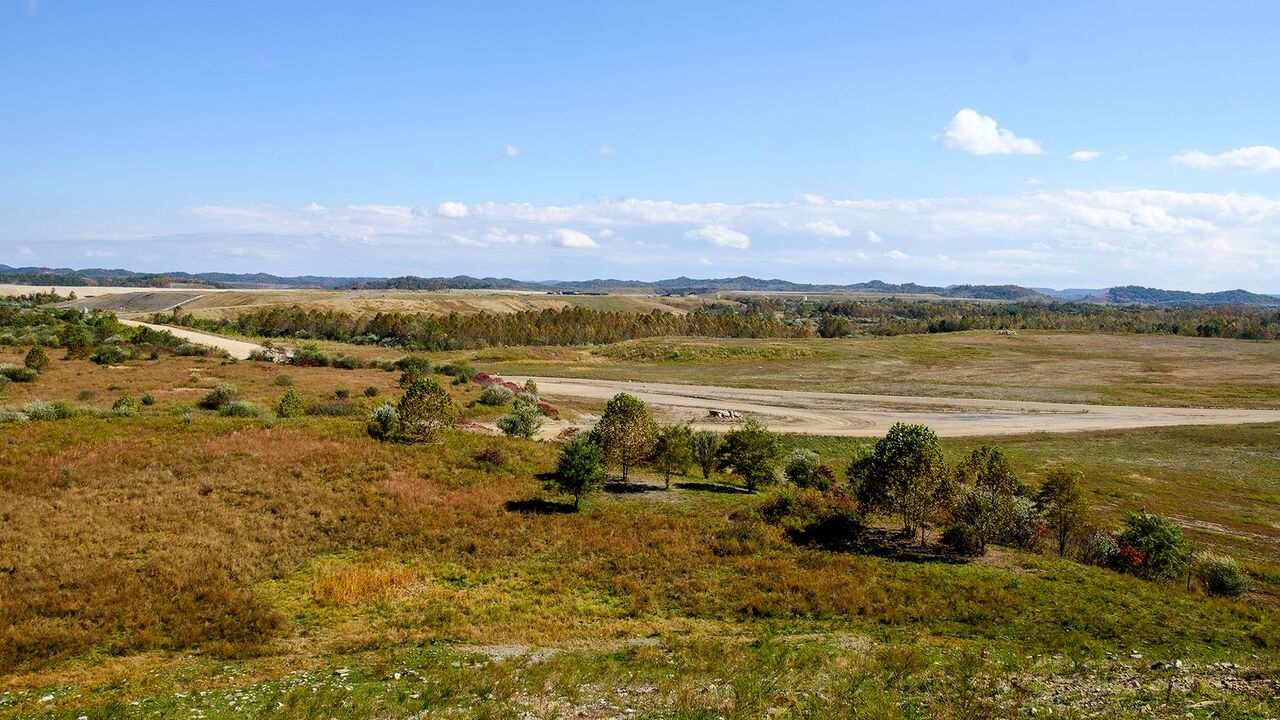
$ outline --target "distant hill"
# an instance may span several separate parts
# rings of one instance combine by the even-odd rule
[[[1102,302],[1109,304],[1130,304],[1164,306],[1211,305],[1280,306],[1280,297],[1253,293],[1240,289],[1208,293],[1166,290],[1136,286],[1111,287],[1103,295],[1090,297],[1089,301]]]
[[[141,273],[123,269],[16,267],[0,264],[0,281],[13,284],[83,286],[151,287],[272,288],[454,290],[527,290],[557,292],[647,292],[673,294],[705,294],[719,292],[776,292],[821,293],[857,292],[890,295],[927,295],[949,298],[1012,301],[1063,301],[1164,306],[1195,305],[1280,306],[1280,297],[1237,290],[1209,293],[1198,293],[1131,286],[1097,289],[1074,289],[1028,288],[1016,285],[971,285],[931,286],[912,283],[895,284],[877,280],[848,284],[814,284],[743,276],[728,278],[692,278],[684,276],[650,282],[614,279],[597,279],[573,281],[526,281],[509,278],[459,276],[449,277],[404,276],[391,278],[310,276],[280,276],[264,273]]]

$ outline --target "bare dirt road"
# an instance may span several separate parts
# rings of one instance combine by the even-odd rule
[[[695,427],[724,429],[733,421],[709,419],[710,410],[732,411],[765,420],[775,431],[830,436],[868,437],[883,435],[894,422],[924,423],[943,436],[1007,435],[1040,432],[1072,432],[1185,425],[1211,425],[1280,422],[1280,410],[1182,408],[1075,404],[1002,400],[851,394],[785,390],[767,390],[663,383],[534,377],[541,394],[552,399],[557,397],[607,400],[619,392],[628,392],[653,406],[660,415],[673,420],[690,420]],[[236,358],[246,359],[252,351],[265,349],[260,345],[180,328],[123,320],[127,324],[165,330],[190,341],[224,349]],[[574,422],[547,422],[541,434],[550,437]],[[522,384],[526,377],[508,378]]]
[[[549,398],[566,397],[606,400],[619,392],[627,392],[649,403],[664,417],[693,421],[694,427],[725,428],[733,421],[709,419],[710,410],[735,411],[745,416],[757,416],[778,431],[814,435],[865,437],[883,435],[895,421],[927,424],[942,436],[1006,435],[1039,432],[1072,432],[1165,426],[1280,422],[1280,410],[1216,409],[1114,406],[977,399],[867,395],[656,383],[534,377],[541,394]],[[525,377],[511,379],[521,384]]]
[[[262,346],[251,342],[241,341],[171,326],[151,324],[133,320],[118,318],[119,322],[126,325],[149,328],[160,331],[166,331],[177,337],[196,343],[225,350],[233,357],[240,359],[247,359],[253,351],[266,349]]]

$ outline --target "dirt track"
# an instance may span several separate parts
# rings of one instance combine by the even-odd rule
[[[774,430],[804,434],[863,437],[883,435],[895,421],[927,424],[941,436],[1001,435],[1040,432],[1070,432],[1164,426],[1280,422],[1280,410],[1213,409],[1113,406],[978,399],[866,395],[633,382],[535,377],[541,395],[605,400],[620,392],[629,392],[655,407],[661,414],[674,418],[692,420],[695,427],[726,428],[732,421],[708,419],[710,409],[731,410],[765,420]],[[526,378],[512,378],[521,384]]]
[[[651,404],[664,417],[692,421],[695,427],[726,428],[733,421],[708,419],[711,409],[730,410],[765,420],[774,430],[803,434],[862,437],[883,435],[895,421],[927,424],[942,436],[1007,435],[1040,432],[1071,432],[1149,427],[1280,422],[1280,410],[1218,409],[1117,406],[957,398],[895,396],[756,389],[659,383],[534,377],[543,396],[606,400],[619,392],[628,392]],[[179,328],[122,320],[129,325],[146,325],[195,342],[225,349],[235,357],[245,359],[259,345]],[[554,423],[544,426],[543,435],[552,436],[571,423]],[[523,384],[526,377],[508,378]]]

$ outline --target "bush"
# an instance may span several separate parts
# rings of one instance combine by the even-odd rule
[[[405,374],[427,375],[432,372],[434,366],[432,362],[429,358],[418,355],[406,355],[393,363],[392,368],[401,370]]]
[[[9,364],[0,364],[0,376],[12,382],[32,382],[39,378],[39,372],[33,369],[21,366]]]
[[[509,413],[499,418],[496,423],[497,427],[507,436],[515,436],[528,439],[534,436],[543,423],[543,417],[536,407],[527,403],[517,402]]]
[[[1190,550],[1180,527],[1167,517],[1146,512],[1130,513],[1125,521],[1126,527],[1118,538],[1119,556],[1127,567],[1122,568],[1149,579],[1166,580],[1179,576],[1190,561]]]
[[[24,359],[24,366],[39,373],[43,372],[49,368],[51,364],[50,359],[45,351],[39,346],[33,346],[26,355]]]
[[[945,529],[941,538],[942,543],[953,549],[957,553],[965,555],[982,555],[985,551],[985,546],[979,533],[973,524],[966,523],[954,523]]]
[[[262,414],[262,410],[258,406],[248,402],[239,400],[234,400],[224,404],[220,407],[219,414],[225,417],[250,418],[254,418],[258,417]]]
[[[432,439],[439,430],[453,426],[457,413],[457,409],[446,389],[435,378],[413,377],[407,387],[397,406],[400,420],[398,435],[408,441],[424,441]]]
[[[579,507],[580,499],[585,495],[603,486],[604,475],[601,463],[601,451],[588,435],[583,434],[575,437],[563,446],[551,484],[556,490],[573,496],[575,510]]]
[[[494,384],[484,388],[480,395],[478,401],[482,404],[493,406],[500,406],[504,405],[512,399],[514,394],[511,390],[503,386]]]
[[[143,395],[141,399],[142,405],[147,406],[152,406],[156,403],[156,399],[152,393],[148,392]]]
[[[1196,553],[1193,563],[1193,573],[1208,594],[1218,596],[1237,597],[1247,592],[1251,584],[1249,578],[1239,567],[1233,557],[1207,552]]]
[[[780,527],[788,538],[796,544],[820,547],[829,550],[846,550],[855,546],[864,529],[857,503],[840,491],[823,492],[811,488],[787,489],[774,492],[758,506],[758,513],[764,521]]]
[[[174,348],[175,355],[189,357],[203,357],[209,353],[210,348],[199,344],[188,342],[182,342]]]
[[[2,390],[12,382],[9,378],[2,375],[0,375],[0,390]]]
[[[137,415],[141,409],[137,401],[131,395],[123,395],[114,402],[111,409],[113,415],[125,417]]]
[[[0,423],[19,422],[28,420],[28,416],[20,412],[8,410],[0,409]]]
[[[463,378],[463,383],[476,374],[475,368],[469,361],[463,360],[456,360],[442,364],[436,368],[436,372],[449,376],[457,378]]]
[[[331,362],[332,367],[342,369],[360,369],[365,366],[363,361],[359,356],[341,354],[337,354],[332,357]]]
[[[369,362],[369,367],[389,372],[396,370],[396,364],[395,362],[383,359],[374,359]]]
[[[280,373],[275,376],[273,381],[276,386],[289,387],[293,385],[294,381],[292,376],[286,373]]]
[[[113,365],[125,362],[133,358],[135,353],[129,348],[121,345],[110,344],[101,346],[89,359],[93,362],[104,365]]]
[[[75,415],[75,410],[65,403],[54,401],[33,400],[22,406],[22,412],[32,420],[49,421],[68,419]]]
[[[817,470],[820,465],[819,455],[814,451],[806,449],[796,449],[789,454],[784,462],[783,469],[784,477],[797,486],[803,488],[812,487],[816,484],[817,476]]]
[[[292,388],[287,390],[280,400],[277,406],[277,416],[284,418],[291,418],[301,416],[304,412],[301,395]]]
[[[495,468],[501,467],[507,464],[508,460],[506,453],[500,448],[492,446],[488,446],[473,453],[473,458],[480,467]]]
[[[334,397],[341,399],[346,399],[350,397],[350,390],[346,388],[336,388],[333,393]]]
[[[1077,560],[1082,563],[1102,567],[1111,567],[1115,565],[1119,547],[1113,535],[1093,527],[1083,528],[1071,536],[1069,543]]]
[[[399,425],[400,419],[396,405],[390,402],[386,402],[373,410],[370,414],[367,429],[368,435],[380,439],[388,437],[393,434]]]
[[[363,392],[364,396],[371,398],[377,397],[381,393],[378,387],[371,385],[365,388]]]
[[[234,385],[223,383],[218,385],[201,399],[198,405],[202,408],[210,410],[219,410],[225,405],[239,399],[238,389]]]
[[[328,367],[330,363],[329,357],[319,350],[317,346],[313,344],[305,344],[294,351],[289,360],[289,364],[297,366],[308,367]]]

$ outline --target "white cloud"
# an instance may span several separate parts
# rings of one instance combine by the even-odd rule
[[[1032,186],[1039,185],[1043,185],[1043,180],[1036,178],[1029,178],[1023,182],[1024,184]]]
[[[894,260],[907,260],[911,258],[911,256],[896,249],[885,253],[885,257]]]
[[[748,235],[722,225],[712,224],[686,231],[685,238],[702,240],[719,247],[730,247],[740,249],[747,249],[751,243]]]
[[[982,115],[970,108],[963,108],[953,117],[939,138],[944,148],[963,151],[978,155],[1001,154],[1023,154],[1036,155],[1044,153],[1039,145],[1033,140],[1016,136],[1011,130],[1000,128],[994,118]]]
[[[1172,157],[1172,162],[1200,169],[1212,169],[1239,168],[1258,173],[1266,173],[1280,168],[1280,149],[1270,146],[1255,146],[1235,149],[1212,155],[1197,150],[1187,151]]]
[[[19,248],[19,254],[24,257],[31,257],[35,254],[33,250],[29,247],[24,246]]]
[[[606,156],[611,156],[616,155],[617,150],[615,146],[611,144],[606,143],[599,146],[599,154]]]
[[[803,226],[804,229],[817,236],[821,237],[836,238],[848,237],[852,234],[849,229],[833,221],[824,219],[807,222]]]
[[[470,212],[468,206],[464,203],[452,201],[446,201],[438,204],[436,208],[436,213],[442,217],[451,218],[466,218],[470,216]]]
[[[698,264],[705,266],[710,266],[713,264],[711,260],[705,257],[698,258]]]
[[[1093,160],[1101,156],[1102,153],[1098,151],[1086,150],[1079,150],[1070,154],[1069,158],[1075,161],[1085,162]]]
[[[872,243],[877,244],[882,242],[882,238],[878,233],[873,230],[866,230],[866,236],[867,240]]]
[[[506,144],[502,152],[502,156],[508,158],[513,158],[521,155],[525,152],[521,147],[511,144]]]
[[[821,195],[809,193],[801,193],[799,197],[803,203],[813,205],[822,205],[827,203],[827,198]]]
[[[571,248],[599,248],[598,243],[585,233],[576,230],[564,228],[558,228],[553,231],[559,242],[562,247]]]

